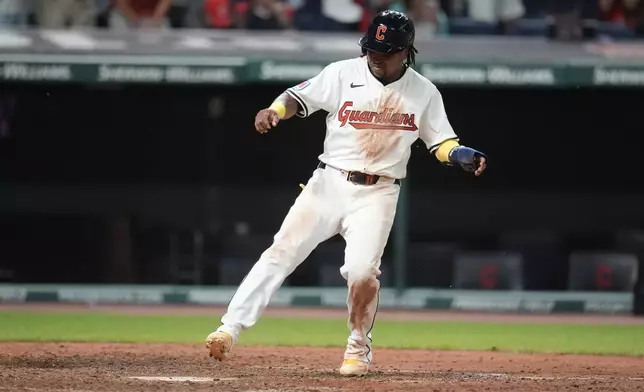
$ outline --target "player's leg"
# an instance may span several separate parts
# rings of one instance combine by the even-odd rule
[[[230,302],[226,313],[222,318],[222,325],[207,338],[207,346],[210,350],[210,355],[222,360],[225,353],[238,339],[241,332],[255,325],[273,295],[287,278],[309,255],[318,244],[338,233],[339,227],[340,211],[334,207],[334,190],[323,170],[317,169],[290,209],[274,239],[273,244],[265,250],[240,285]],[[219,340],[213,341],[213,335],[218,334]]]
[[[370,187],[357,187],[352,208],[342,223],[341,233],[346,240],[345,262],[341,269],[341,274],[346,280],[349,288],[347,302],[349,313],[348,325],[350,332],[345,352],[341,373],[347,375],[359,375],[367,372],[373,356],[371,345],[371,333],[375,320],[378,305],[379,281],[381,259],[393,224],[400,187],[392,183]]]

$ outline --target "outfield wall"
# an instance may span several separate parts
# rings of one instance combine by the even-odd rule
[[[392,289],[382,289],[380,293],[380,308],[477,311],[493,311],[525,313],[571,313],[626,314],[633,312],[633,293],[563,292],[489,291],[410,289],[400,293]],[[195,287],[173,286],[111,285],[19,285],[5,284],[0,286],[0,303],[30,303],[35,302],[93,304],[143,304],[147,305],[180,304],[226,306],[236,287]],[[346,288],[290,288],[284,287],[278,291],[271,302],[271,306],[294,307],[302,306],[311,307],[346,307]]]

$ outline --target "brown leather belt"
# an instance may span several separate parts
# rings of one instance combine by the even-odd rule
[[[331,167],[334,169],[347,173],[347,181],[360,185],[373,185],[377,183],[382,176],[377,175],[373,175],[360,172],[352,171],[346,171]],[[324,169],[328,166],[323,162],[318,163],[318,168]],[[395,178],[393,184],[400,185],[402,180]]]

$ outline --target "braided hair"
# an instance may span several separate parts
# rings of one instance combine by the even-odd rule
[[[418,51],[412,44],[408,49],[408,52],[406,60],[404,64],[405,67],[410,68],[408,67],[413,67],[415,64],[415,58]]]

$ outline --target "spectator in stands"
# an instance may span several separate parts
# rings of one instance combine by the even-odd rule
[[[322,16],[324,17],[327,31],[358,31],[364,15],[367,2],[363,0],[322,0],[321,7]]]
[[[374,15],[379,12],[387,10],[393,10],[402,12],[406,9],[404,5],[404,0],[367,0],[362,4]]]
[[[38,0],[38,6],[36,12],[36,18],[39,26],[46,29],[65,29],[69,27],[90,26],[95,26],[97,14],[95,0]]]
[[[597,0],[549,0],[547,7],[550,15],[554,22],[549,33],[552,38],[567,41],[581,40],[591,33],[587,32],[586,20],[596,20],[598,11]]]
[[[644,36],[644,0],[624,0],[625,6],[625,11],[627,24],[632,28],[637,36],[642,37]]]
[[[30,4],[24,0],[0,0],[0,28],[8,28],[21,27],[26,25],[29,12],[30,12]]]
[[[288,0],[291,4],[294,11],[294,24],[298,30],[335,32],[340,31],[365,31],[376,13],[381,10],[388,9],[391,0]]]
[[[280,0],[250,0],[247,7],[246,17],[242,27],[252,30],[273,30],[288,29],[292,27],[292,9],[284,2]]]
[[[447,14],[448,18],[457,17],[461,17],[465,16],[466,12],[466,3],[465,5],[466,0],[441,0],[441,9]]]
[[[113,7],[112,0],[94,0],[94,3],[96,15],[96,27],[103,28],[109,27],[109,17],[112,7]]]
[[[166,16],[168,20],[171,27],[176,28],[186,27],[184,24],[184,20],[186,16],[186,12],[192,2],[204,3],[204,0],[196,1],[198,0],[171,0],[171,4]]]
[[[241,25],[240,14],[246,11],[246,5],[239,1],[231,0],[188,0],[187,2],[182,25],[187,28],[204,28],[227,29],[238,27]]]
[[[143,28],[169,28],[170,24],[167,15],[173,0],[114,0],[114,6],[110,13],[109,22],[111,28],[121,30]]]
[[[598,4],[600,13],[600,19],[603,21],[621,24],[626,24],[626,20],[624,10],[624,3],[620,0],[598,0]]]
[[[548,9],[547,2],[543,0],[523,0],[523,4],[525,8],[525,13],[524,18],[535,19],[539,19],[544,20],[548,18]]]
[[[469,18],[476,21],[486,23],[493,25],[499,26],[506,30],[511,26],[513,22],[523,17],[525,13],[525,8],[522,0],[468,0],[466,5]]]
[[[634,31],[637,35],[642,36],[644,35],[644,1],[640,0],[599,0],[598,3],[600,14],[600,19],[604,21],[623,25]]]
[[[413,21],[416,29],[416,38],[440,36],[448,35],[448,19],[446,15],[442,10],[438,0],[405,0],[403,9],[410,17]]]
[[[323,17],[321,9],[323,0],[290,0],[290,3],[294,11],[293,18],[293,23],[296,29],[302,31],[322,31],[326,30],[325,18]]]

